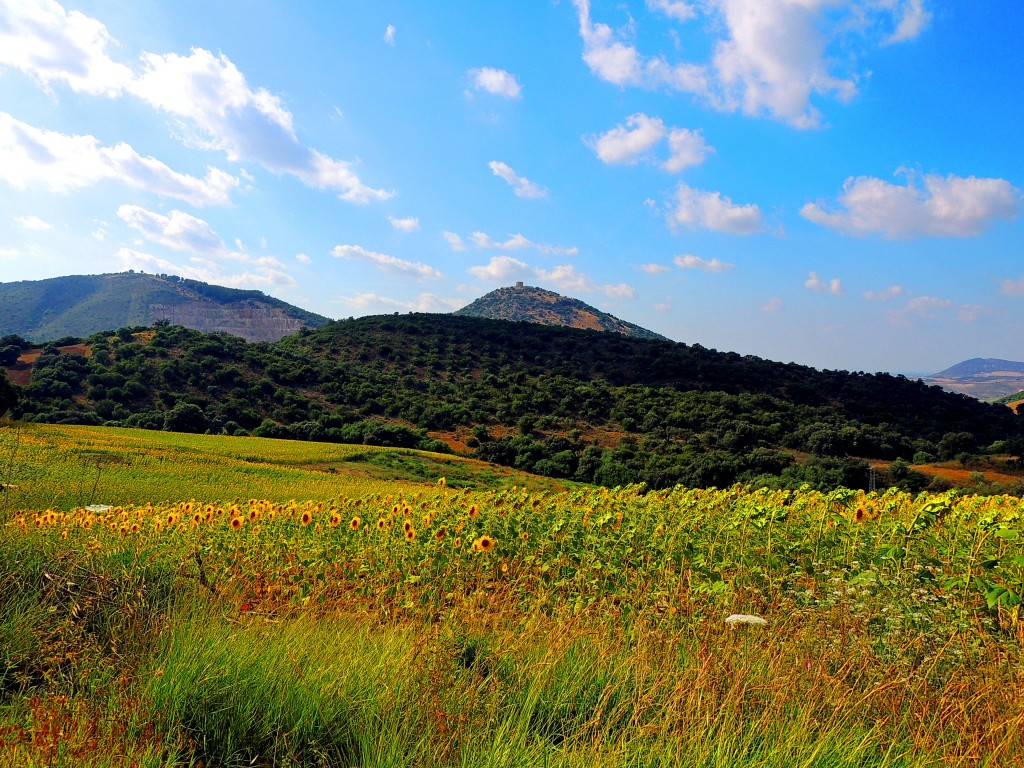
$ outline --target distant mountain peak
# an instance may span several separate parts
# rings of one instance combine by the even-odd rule
[[[35,281],[0,283],[0,304],[5,310],[0,316],[0,335],[17,334],[37,342],[52,340],[67,336],[86,337],[98,332],[129,326],[151,325],[160,320],[206,332],[221,331],[253,341],[273,341],[307,327],[313,328],[325,325],[329,319],[253,290],[235,289],[169,275],[129,271],[111,274],[66,276]]]
[[[984,400],[994,400],[1024,390],[1024,362],[992,358],[971,358],[923,379],[928,383],[936,384],[949,391],[965,394]]]
[[[576,299],[534,286],[527,286],[520,282],[512,286],[499,288],[486,294],[453,314],[484,318],[605,331],[636,338],[669,340],[664,336],[618,318]]]

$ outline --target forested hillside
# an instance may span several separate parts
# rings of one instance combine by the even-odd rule
[[[1004,406],[991,405],[898,376],[818,370],[667,341],[630,339],[616,334],[446,315],[414,314],[337,322],[271,343],[251,343],[222,334],[208,334],[164,324],[152,333],[133,333],[128,329],[87,339],[92,356],[60,354],[54,346],[42,350],[14,415],[27,420],[78,423],[108,423],[182,431],[207,431],[426,448],[469,447],[478,457],[545,475],[613,485],[642,480],[652,486],[725,486],[740,480],[779,485],[862,486],[867,483],[866,459],[930,460],[980,452],[996,444],[1014,452],[1024,435],[1024,421]]]

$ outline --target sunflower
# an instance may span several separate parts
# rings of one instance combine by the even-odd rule
[[[407,541],[411,542],[415,539],[416,535],[415,529],[410,526],[405,530],[405,536]]]
[[[300,521],[302,526],[308,526],[312,521],[312,514],[307,510],[302,513]]]
[[[444,477],[440,477],[437,482],[437,485],[443,489],[446,485],[446,478]]]
[[[496,547],[496,541],[492,537],[485,535],[477,539],[474,543],[474,548],[483,552],[490,552]]]
[[[409,531],[413,529],[413,524],[412,526],[411,520],[407,519],[404,522],[404,529],[407,535]]]
[[[440,543],[447,535],[447,529],[445,526],[441,526],[435,533],[435,540]]]
[[[521,540],[525,542],[528,541],[529,537],[529,533],[527,531],[523,531],[520,536]]]
[[[386,528],[386,522],[383,518],[379,518],[377,522],[377,526],[378,530],[382,531]]]
[[[453,544],[455,548],[460,548],[462,544],[461,536],[457,536],[454,540]]]
[[[867,512],[863,506],[857,508],[854,514],[854,521],[858,523],[864,522],[867,518]]]
[[[244,524],[245,520],[243,517],[234,517],[231,521],[231,527],[236,531],[241,529]]]
[[[349,526],[351,530],[355,531],[359,529],[362,523],[361,519],[357,516],[354,516],[350,522]]]
[[[473,519],[478,516],[479,512],[478,506],[475,504],[470,507],[468,514],[468,518]]]

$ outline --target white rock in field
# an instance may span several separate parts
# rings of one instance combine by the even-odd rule
[[[767,620],[756,615],[748,614],[733,614],[725,618],[725,623],[730,626],[751,625],[763,626],[768,624]]]
[[[113,508],[109,505],[99,504],[93,504],[85,507],[85,510],[92,512],[103,512]]]

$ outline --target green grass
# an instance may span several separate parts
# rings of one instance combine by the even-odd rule
[[[90,504],[117,505],[187,499],[218,500],[258,498],[279,501],[293,499],[323,499],[371,492],[382,483],[434,483],[443,475],[455,487],[501,488],[516,485],[537,488],[563,488],[564,483],[456,457],[405,450],[261,438],[196,435],[119,428],[0,423],[0,483],[11,486],[6,495],[0,494],[0,508],[7,512],[51,507],[65,510]]]

